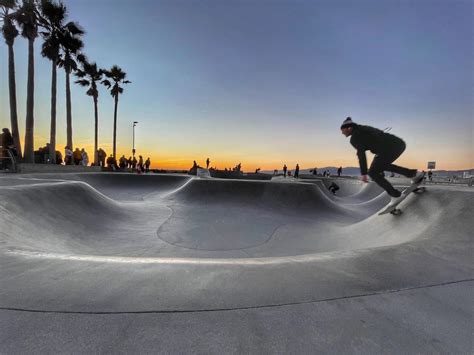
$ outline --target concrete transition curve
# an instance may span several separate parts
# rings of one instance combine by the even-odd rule
[[[472,234],[474,217],[471,191],[430,186],[424,194],[411,196],[401,205],[407,210],[400,216],[378,216],[377,212],[388,202],[388,197],[375,184],[364,184],[348,179],[337,179],[341,189],[336,197],[327,190],[328,180],[296,182],[202,179],[181,175],[83,174],[34,174],[0,178],[0,279],[2,286],[0,308],[58,312],[99,313],[172,312],[237,309],[312,302],[472,280]]]

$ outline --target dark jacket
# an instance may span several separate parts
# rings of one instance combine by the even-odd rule
[[[3,148],[4,149],[8,149],[12,147],[14,143],[13,140],[13,138],[10,132],[5,132],[2,134],[0,134],[1,138],[0,144]]]
[[[370,150],[373,154],[380,155],[392,154],[392,152],[398,150],[405,145],[403,140],[393,135],[373,127],[361,125],[354,125],[353,132],[351,136],[350,142],[357,151],[357,155],[359,159],[360,170],[362,175],[366,175],[368,170],[367,167],[367,161],[365,151]]]

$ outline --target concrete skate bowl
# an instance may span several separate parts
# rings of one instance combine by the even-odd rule
[[[471,224],[473,211],[468,209],[468,197],[460,192],[432,191],[407,199],[410,211],[399,217],[375,215],[387,201],[383,194],[357,204],[353,196],[362,194],[369,187],[360,184],[360,191],[335,200],[318,184],[203,179],[166,175],[139,176],[126,174],[64,174],[65,176],[23,176],[17,183],[0,186],[2,281],[9,285],[0,298],[0,306],[6,308],[69,312],[158,312],[240,308],[304,302],[347,293],[410,285],[419,281],[413,277],[388,278],[381,269],[400,274],[400,258],[420,254],[419,245],[426,249],[427,241],[442,241],[440,230],[453,225],[452,215]],[[465,231],[459,230],[456,239],[467,239]]]

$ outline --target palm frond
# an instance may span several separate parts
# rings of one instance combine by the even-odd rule
[[[67,10],[65,6],[61,2],[57,3],[51,0],[41,0],[39,4],[39,9],[41,14],[40,21],[40,25],[49,28],[58,27],[62,27],[63,23],[67,16]]]
[[[95,88],[92,87],[88,89],[86,93],[89,96],[95,97],[98,96],[98,90]]]
[[[87,73],[83,70],[79,69],[75,72],[75,76],[78,78],[82,78],[86,77]]]
[[[17,1],[15,0],[0,0],[0,6],[5,8],[8,9],[14,9],[17,5]]]
[[[59,54],[59,42],[54,38],[49,37],[43,42],[41,52],[42,56],[47,58],[51,60],[56,59],[58,58]]]
[[[83,63],[87,63],[88,60],[87,59],[86,55],[83,53],[78,53],[76,57],[78,61],[82,64]]]
[[[7,45],[13,45],[15,39],[19,34],[19,32],[16,27],[11,17],[5,17],[4,19],[4,23],[2,27],[2,33],[4,38]]]
[[[65,26],[65,27],[71,34],[76,36],[80,36],[85,34],[85,30],[76,22],[68,22]]]
[[[88,80],[84,79],[79,79],[81,80],[76,80],[75,83],[81,85],[79,86],[87,87],[91,84],[90,83]]]
[[[111,82],[110,81],[105,79],[106,80],[102,80],[101,83],[109,89],[110,89],[111,85]]]
[[[21,35],[26,38],[33,39],[37,37],[38,23],[38,14],[35,0],[23,0],[22,6],[20,6],[15,14],[15,19],[21,29]]]

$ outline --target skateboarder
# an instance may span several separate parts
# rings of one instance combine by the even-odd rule
[[[359,160],[362,181],[368,182],[368,176],[386,191],[392,198],[391,203],[395,203],[401,196],[401,192],[393,187],[390,182],[385,179],[384,175],[384,171],[388,171],[403,175],[412,179],[412,183],[418,183],[424,178],[424,173],[419,172],[415,169],[410,169],[392,164],[403,152],[406,147],[405,141],[393,135],[372,127],[358,124],[352,121],[351,117],[347,117],[341,126],[341,133],[347,137],[351,136],[350,142],[357,151],[357,155]],[[369,169],[367,169],[366,150],[370,150],[375,156]]]
[[[330,191],[334,194],[332,195],[336,195],[336,192],[340,189],[338,185],[334,182],[333,181],[329,187],[328,186],[329,191]]]

